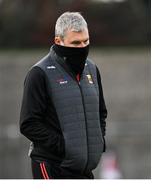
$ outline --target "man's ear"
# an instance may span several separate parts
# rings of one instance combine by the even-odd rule
[[[61,38],[58,36],[56,36],[54,40],[55,44],[61,45]]]

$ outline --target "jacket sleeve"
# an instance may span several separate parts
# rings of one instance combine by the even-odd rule
[[[47,148],[55,148],[61,145],[62,140],[58,133],[55,132],[54,129],[47,125],[45,119],[45,114],[47,110],[47,101],[48,101],[46,89],[46,84],[45,75],[43,71],[38,67],[33,67],[28,73],[25,79],[24,85],[24,89],[22,103],[20,115],[20,130],[23,135],[33,142],[41,145]]]
[[[106,125],[107,111],[104,99],[103,90],[102,86],[100,73],[97,67],[97,77],[99,89],[99,99],[100,105],[99,103],[100,117],[100,121],[102,132],[104,143],[104,153],[106,149],[105,135],[106,133]]]

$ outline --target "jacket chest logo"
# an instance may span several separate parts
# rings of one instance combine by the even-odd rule
[[[57,79],[57,83],[61,84],[59,85],[67,84],[68,82],[68,78],[66,77],[62,77],[64,78]]]
[[[61,77],[56,80],[56,82],[60,84],[60,85],[67,84],[69,81],[68,82],[69,78],[65,76],[63,77]],[[86,76],[89,83],[89,84],[93,84],[94,83],[92,79],[92,76],[89,74],[86,75]]]
[[[93,84],[92,76],[89,74],[87,75],[86,75],[89,83],[92,84]]]

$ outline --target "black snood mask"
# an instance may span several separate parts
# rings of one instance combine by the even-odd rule
[[[53,47],[55,51],[59,56],[67,58],[65,60],[67,64],[68,65],[69,65],[71,69],[72,69],[75,74],[79,74],[81,75],[84,69],[85,64],[89,51],[89,45],[88,45],[85,47],[80,48],[74,47],[68,47],[55,44]]]

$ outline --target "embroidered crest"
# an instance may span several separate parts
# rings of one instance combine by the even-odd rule
[[[86,75],[90,84],[93,84],[92,76],[89,74],[87,75]]]

